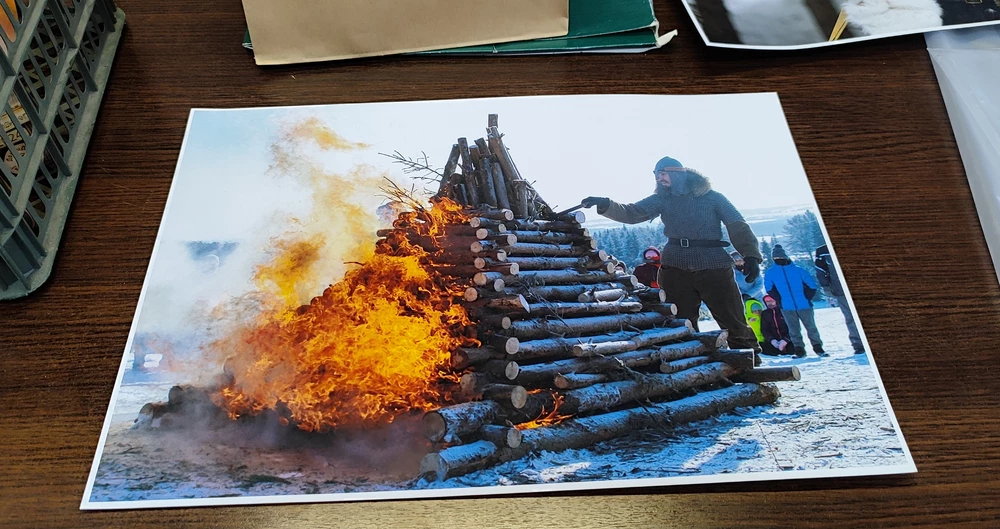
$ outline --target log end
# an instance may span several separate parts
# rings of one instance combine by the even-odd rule
[[[516,386],[511,392],[510,398],[511,404],[514,408],[519,409],[523,408],[526,404],[528,399],[528,393],[526,389],[521,386]]]
[[[508,363],[505,367],[504,374],[508,380],[515,380],[520,372],[519,365],[513,361]]]
[[[477,373],[466,373],[461,376],[460,381],[460,387],[463,392],[470,395],[476,393],[477,381]]]
[[[517,448],[521,445],[522,441],[522,436],[521,431],[515,428],[508,428],[506,438],[506,443],[508,447],[513,449]]]
[[[492,287],[495,292],[502,292],[506,286],[506,284],[504,280],[500,278],[497,279],[492,282]]]
[[[502,220],[509,221],[513,221],[514,219],[514,214],[512,210],[508,209],[501,209],[500,214],[502,218]]]
[[[450,357],[452,370],[455,371],[460,371],[470,366],[468,357],[462,350],[457,350],[452,352]]]
[[[519,294],[518,296],[518,300],[521,305],[526,313],[530,313],[530,306],[526,299],[523,295]]]
[[[501,249],[496,251],[495,259],[501,262],[505,262],[507,259],[507,252]]]
[[[423,431],[426,438],[433,442],[438,442],[443,439],[447,431],[447,426],[443,417],[439,413],[431,411],[425,414],[422,420]]]
[[[716,342],[716,348],[724,348],[728,346],[728,338],[729,334],[728,330],[722,330],[720,333]]]
[[[501,320],[501,328],[505,330],[509,329],[512,325],[512,321],[510,317],[504,316]]]
[[[486,268],[486,261],[485,259],[480,257],[476,257],[474,260],[474,267],[477,269],[482,270]]]
[[[490,236],[490,233],[488,229],[484,228],[478,228],[475,233],[476,238],[479,240],[483,240]]]
[[[419,477],[426,477],[430,480],[433,475],[433,479],[440,480],[441,469],[439,453],[429,453],[421,460],[419,472]]]
[[[479,296],[477,289],[472,287],[468,287],[465,291],[463,296],[465,301],[469,302],[473,302],[477,300]]]
[[[517,263],[512,263],[509,265],[509,269],[508,271],[509,275],[518,275],[519,273],[519,264]]]
[[[570,388],[570,383],[563,374],[557,374],[553,379],[553,384],[556,388],[565,390]]]

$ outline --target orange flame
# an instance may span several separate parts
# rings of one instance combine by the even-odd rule
[[[559,408],[561,407],[564,401],[564,397],[557,393],[553,393],[553,409],[547,412],[544,407],[538,417],[531,421],[514,425],[519,430],[533,429],[558,423],[565,419],[572,417],[572,415],[563,415],[558,413]]]
[[[273,409],[303,430],[316,431],[345,426],[360,427],[390,422],[400,413],[433,408],[451,401],[441,382],[455,377],[444,372],[455,347],[478,344],[464,333],[472,325],[463,307],[455,301],[455,286],[425,265],[428,251],[397,235],[392,244],[380,243],[374,255],[306,305],[296,308],[268,309],[253,324],[214,344],[214,348],[231,352],[225,368],[232,381],[221,390],[218,401],[234,418]],[[449,201],[440,201],[431,208],[401,214],[395,224],[415,234],[432,237],[440,232],[443,224],[462,220],[461,207]],[[279,284],[292,284],[298,270],[307,266],[316,254],[306,241],[284,245],[269,265],[258,270],[258,275]]]

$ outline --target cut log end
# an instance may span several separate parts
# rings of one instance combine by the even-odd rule
[[[527,402],[528,398],[528,393],[526,389],[522,386],[518,386],[512,390],[510,397],[510,401],[512,406],[517,409],[523,408]]]
[[[425,437],[431,441],[436,442],[440,442],[444,437],[447,430],[447,426],[444,419],[439,413],[434,412],[430,412],[425,414],[422,420],[423,430]]]
[[[518,352],[520,348],[520,342],[518,338],[510,337],[497,336],[493,338],[493,345],[499,350],[503,351],[508,354],[514,354]]]
[[[504,373],[508,380],[515,380],[518,376],[520,369],[519,365],[515,362],[511,361],[505,366]]]

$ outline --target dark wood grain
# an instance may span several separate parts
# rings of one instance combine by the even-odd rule
[[[245,27],[239,0],[162,2],[121,0],[128,24],[54,271],[47,285],[26,299],[0,304],[0,518],[4,527],[384,527],[495,526],[576,527],[702,526],[839,526],[909,527],[919,525],[989,526],[1000,518],[1000,399],[992,366],[997,362],[1000,291],[923,39],[915,36],[801,53],[774,54],[711,50],[702,45],[678,0],[657,2],[663,27],[680,29],[681,35],[665,49],[644,55],[587,55],[510,58],[391,58],[260,70],[239,44]],[[115,512],[79,512],[78,507],[151,251],[190,108],[306,104],[570,93],[709,93],[777,91],[864,324],[887,391],[919,469],[917,475],[683,487],[531,497]]]

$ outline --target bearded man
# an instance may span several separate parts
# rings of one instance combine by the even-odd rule
[[[635,203],[621,204],[605,197],[588,197],[582,202],[585,207],[596,206],[598,213],[610,219],[627,224],[637,224],[660,216],[667,241],[662,250],[657,283],[678,310],[677,317],[690,320],[697,331],[700,304],[704,301],[721,328],[729,330],[729,345],[734,348],[760,350],[756,337],[746,322],[741,294],[733,276],[733,260],[725,249],[731,243],[723,240],[722,225],[726,226],[732,245],[744,256],[744,273],[749,283],[759,278],[762,258],[756,236],[739,212],[724,195],[712,189],[708,179],[671,157],[664,157],[656,163],[653,172],[656,184],[654,194]]]

